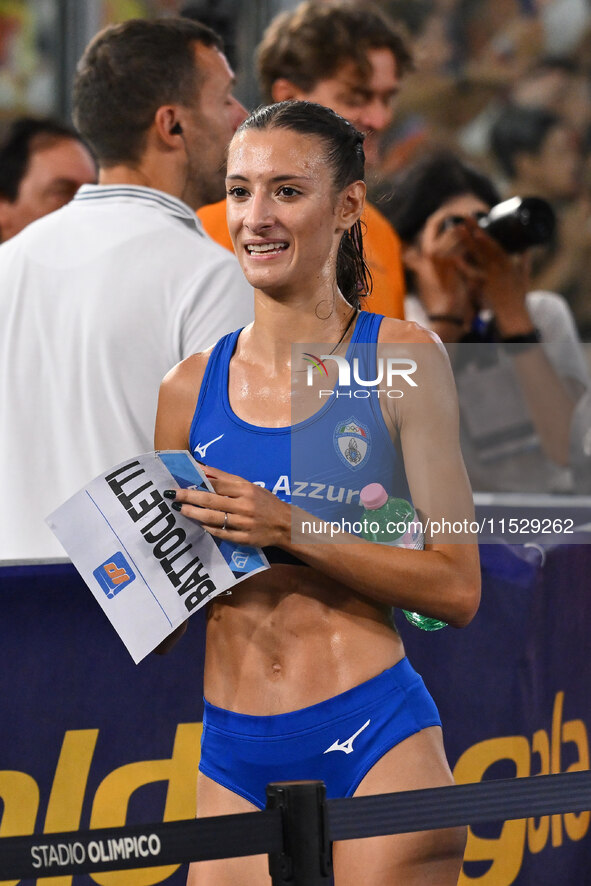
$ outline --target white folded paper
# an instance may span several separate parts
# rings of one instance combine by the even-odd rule
[[[230,589],[240,581],[270,566],[260,548],[237,546],[214,538],[196,522],[171,509],[169,501],[161,495],[164,489],[183,488],[214,490],[201,468],[188,451],[158,451],[134,457],[104,473],[74,495],[46,519],[99,603],[136,663],[162,642],[171,632],[209,600]]]

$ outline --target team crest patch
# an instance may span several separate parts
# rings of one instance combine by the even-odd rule
[[[346,421],[339,423],[335,429],[333,438],[336,451],[347,466],[352,469],[360,468],[366,461],[369,456],[371,445],[371,440],[368,428],[352,417]]]

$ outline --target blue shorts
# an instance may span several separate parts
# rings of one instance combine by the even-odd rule
[[[271,782],[312,779],[324,781],[329,798],[351,796],[370,769],[386,752],[406,738],[427,727],[441,724],[437,709],[421,678],[404,657],[396,665],[364,683],[325,701],[300,710],[272,716],[254,716],[231,712],[204,702],[204,709],[200,769],[209,778],[243,797],[262,809],[266,804],[266,785]]]

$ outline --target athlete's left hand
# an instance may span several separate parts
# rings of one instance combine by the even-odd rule
[[[207,465],[207,475],[215,489],[215,493],[191,489],[176,489],[175,504],[180,503],[182,515],[197,521],[215,537],[237,544],[256,546],[283,545],[291,534],[291,505],[281,501],[270,491],[239,477]]]

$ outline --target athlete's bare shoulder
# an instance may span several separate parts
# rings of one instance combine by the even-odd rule
[[[392,359],[395,365],[401,364],[402,368],[397,371],[407,379],[407,384],[400,387],[399,398],[385,399],[382,403],[383,412],[389,426],[401,430],[404,422],[408,426],[412,421],[416,426],[425,425],[427,412],[432,414],[443,405],[454,416],[457,409],[455,402],[455,387],[448,354],[439,336],[415,322],[386,318],[381,322],[378,340],[378,354],[380,358]],[[402,370],[406,367],[406,375]]]
[[[379,337],[379,342],[404,343],[434,343],[441,344],[440,338],[433,332],[413,321],[402,320],[385,317],[380,326]]]
[[[207,364],[213,348],[213,346],[206,350],[192,355],[186,358],[177,364],[167,373],[162,382],[162,386],[169,389],[172,387],[181,389],[187,387],[194,391],[196,385],[200,387]]]
[[[205,351],[192,355],[174,366],[163,379],[160,388],[155,436],[155,445],[157,449],[186,448],[192,419],[197,403],[199,393],[212,347]]]

